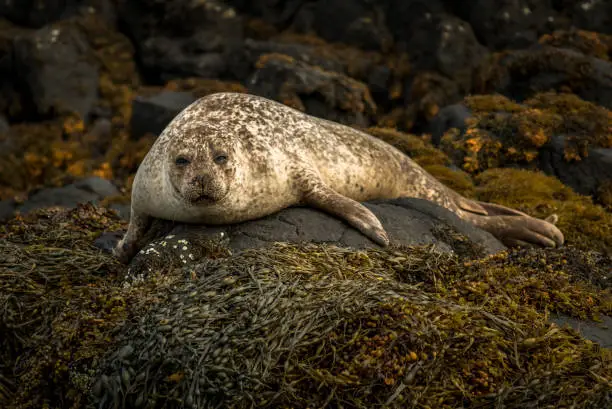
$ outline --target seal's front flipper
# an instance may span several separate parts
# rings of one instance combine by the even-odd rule
[[[152,220],[151,218],[141,213],[136,212],[132,207],[130,218],[130,220],[127,231],[122,240],[119,241],[112,254],[122,263],[126,264],[131,260],[138,250],[138,242],[144,235]]]
[[[368,209],[360,203],[352,199],[341,195],[325,185],[316,175],[309,174],[308,177],[304,176],[299,178],[299,188],[303,195],[302,201],[306,204],[320,209],[345,220],[351,225],[356,228],[376,243],[384,247],[389,244],[389,239],[387,234],[377,217]]]

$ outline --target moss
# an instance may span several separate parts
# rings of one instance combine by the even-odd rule
[[[553,115],[558,115],[560,120],[553,129],[554,133],[567,135],[568,143],[565,150],[566,159],[578,159],[588,156],[587,149],[593,147],[612,148],[612,112],[591,102],[585,101],[573,94],[568,94],[552,92],[538,94],[524,102],[525,104],[536,109],[544,110]]]
[[[514,164],[530,165],[538,156],[540,149],[556,135],[566,135],[565,160],[580,160],[588,155],[588,149],[592,147],[612,148],[612,113],[606,109],[584,100],[572,94],[561,94],[552,92],[538,94],[519,105],[505,97],[498,95],[467,97],[464,102],[475,113],[467,122],[467,130],[462,136],[454,129],[443,135],[441,146],[463,169],[471,173],[477,173],[490,168],[503,167]]]
[[[244,25],[245,37],[261,41],[265,41],[278,34],[278,30],[272,25],[259,18],[246,18],[244,21]]]
[[[198,78],[186,78],[184,79],[178,79],[169,81],[164,87],[169,90],[176,91],[187,91],[192,92],[195,97],[200,98],[210,94],[221,92],[231,92],[246,93],[247,89],[241,84],[237,82],[232,82]]]
[[[62,184],[69,180],[81,177],[94,169],[95,165],[87,146],[88,134],[83,132],[81,126],[74,127],[74,118],[66,118],[67,123],[49,122],[34,124],[24,124],[14,125],[7,134],[0,136],[0,138],[9,147],[0,154],[0,174],[1,198],[10,197],[16,193],[48,185],[57,186]]]
[[[598,191],[598,198],[602,205],[608,209],[606,210],[612,211],[612,179],[604,182],[599,186]]]
[[[480,113],[499,112],[504,112],[511,113],[520,112],[525,108],[501,94],[489,94],[487,95],[475,95],[464,97],[464,103],[476,114]]]
[[[101,68],[100,72],[99,89],[101,98],[100,107],[109,110],[113,115],[113,122],[117,125],[127,125],[131,116],[131,102],[133,89],[137,88],[140,84],[140,80],[134,57],[135,51],[129,39],[109,26],[99,15],[91,14],[67,20],[68,23],[77,25],[85,34],[96,56]]]
[[[612,54],[612,36],[600,33],[576,29],[559,30],[552,33],[543,35],[538,41],[540,44],[563,48],[569,48],[594,57],[604,60],[609,61]]]
[[[602,207],[593,203],[591,199],[578,194],[555,178],[547,176],[539,172],[513,169],[490,169],[475,177],[477,198],[482,201],[497,203],[520,210],[536,217],[544,218],[553,213],[559,214],[558,228],[564,233],[567,244],[585,250],[595,250],[610,254],[612,250],[612,213],[608,212]]]

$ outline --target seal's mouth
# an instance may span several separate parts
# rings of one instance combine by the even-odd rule
[[[195,204],[211,204],[216,202],[217,200],[214,198],[205,194],[200,194],[192,199],[191,202]]]

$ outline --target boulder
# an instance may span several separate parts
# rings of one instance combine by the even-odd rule
[[[300,8],[293,21],[293,27],[296,31],[305,32],[313,32],[330,42],[338,42],[358,47],[365,50],[389,51],[393,43],[393,37],[386,25],[384,11],[380,4],[360,1],[334,0],[320,0],[313,3],[307,3]]]
[[[586,157],[578,161],[567,161],[565,158],[565,136],[561,135],[556,135],[540,151],[538,158],[538,168],[550,175],[554,176],[577,192],[586,195],[597,196],[600,186],[605,182],[612,181],[612,149],[607,148],[590,148]]]
[[[132,113],[130,125],[131,129],[131,138],[137,139],[149,133],[159,135],[171,120],[181,111],[197,99],[191,92],[179,92],[164,90],[159,92],[151,95],[139,95],[134,98],[132,104]]]
[[[488,54],[487,50],[476,38],[469,24],[462,20],[449,14],[440,13],[435,15],[428,14],[415,21],[412,27],[412,32],[406,43],[413,64],[416,70],[425,70],[439,73],[455,81],[463,93],[471,92],[475,72],[483,63]]]
[[[43,1],[35,0],[10,0],[0,2],[0,16],[16,24],[33,28],[40,28],[60,18],[66,13],[83,1],[81,0],[47,0]]]
[[[99,66],[85,36],[76,26],[69,24],[54,24],[15,38],[13,45],[14,61],[13,74],[24,87],[23,91],[33,103],[39,116],[45,116],[57,114],[76,114],[85,121],[94,108],[98,98]]]
[[[451,0],[445,2],[455,14],[470,23],[479,40],[490,49],[498,50],[523,48],[536,42],[540,35],[554,30],[568,27],[570,22],[552,7],[550,0],[505,0],[493,2],[486,0],[478,0],[467,2],[458,2]]]
[[[500,56],[497,70],[491,80],[491,90],[498,92],[512,99],[521,101],[539,92],[569,90],[583,99],[603,106],[612,110],[612,63],[574,50],[539,45],[524,49],[509,51]]]
[[[342,220],[317,209],[306,207],[291,207],[266,217],[238,224],[215,226],[192,225],[160,220],[156,220],[152,228],[143,239],[141,251],[131,260],[129,279],[141,278],[153,265],[173,263],[180,265],[197,261],[201,255],[205,254],[211,242],[221,242],[234,253],[247,249],[268,247],[277,242],[302,243],[329,243],[347,248],[360,249],[381,247]],[[432,202],[414,198],[402,198],[393,200],[377,200],[364,203],[379,219],[389,235],[392,244],[403,245],[418,245],[433,244],[439,251],[475,254],[490,254],[502,251],[506,247],[490,234],[461,219],[446,209]],[[96,245],[109,252],[119,239],[122,233],[109,233],[97,238]]]
[[[106,197],[113,196],[119,194],[118,189],[108,180],[97,177],[89,177],[62,187],[43,188],[33,192],[29,196],[23,203],[19,204],[12,200],[8,200],[0,201],[0,220],[5,220],[11,218],[16,212],[23,214],[39,209],[52,207],[73,208],[82,203],[90,202],[97,204]]]
[[[154,82],[163,82],[173,78],[194,76],[208,78],[216,78],[223,75],[226,68],[223,54],[227,46],[242,39],[242,22],[235,10],[222,2],[214,0],[195,2],[187,0],[179,0],[171,2],[160,2],[145,0],[121,1],[118,6],[118,15],[130,37],[134,41],[137,54],[144,70],[145,77]]]
[[[573,25],[579,28],[587,30],[611,34],[612,32],[612,4],[608,1],[594,0],[584,1],[562,0],[555,1],[562,10],[563,14],[568,17]]]
[[[336,72],[328,71],[281,54],[269,54],[261,57],[257,65],[258,69],[252,75],[248,81],[250,93],[258,95],[281,102],[287,105],[312,115],[345,124],[363,126],[368,126],[369,122],[368,114],[375,112],[376,106],[365,84],[352,78]]]

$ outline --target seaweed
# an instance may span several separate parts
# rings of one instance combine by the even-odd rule
[[[270,249],[245,251],[233,257],[207,261],[184,269],[184,279],[140,321],[126,328],[119,345],[105,357],[93,391],[93,402],[105,409],[118,400],[126,407],[146,404],[162,407],[351,407],[417,407],[460,408],[499,405],[509,408],[554,406],[597,407],[610,402],[611,353],[579,337],[573,330],[547,323],[546,308],[558,305],[560,310],[579,315],[611,311],[610,293],[586,282],[576,286],[558,278],[561,269],[569,269],[562,255],[537,252],[505,254],[471,263],[435,251],[430,247],[399,247],[382,250],[355,251],[327,245],[279,244]],[[116,357],[124,350],[141,352],[127,356]]]
[[[496,403],[509,408],[529,407],[532,402],[559,407],[603,407],[612,399],[609,388],[612,365],[610,351],[580,337],[574,330],[548,323],[549,310],[591,320],[612,312],[609,272],[612,260],[604,255],[569,247],[555,250],[522,249],[485,257],[440,253],[432,246],[396,246],[358,251],[327,244],[278,244],[271,248],[247,250],[233,255],[213,246],[196,261],[178,269],[159,262],[143,282],[124,281],[126,268],[92,244],[100,234],[126,227],[113,212],[89,204],[70,210],[42,210],[14,219],[0,229],[0,343],[4,363],[0,367],[0,401],[6,408],[84,408],[93,403],[101,408],[145,404],[165,406],[226,407],[399,407],[410,404],[422,407],[480,407]],[[457,237],[456,245],[463,248],[466,243]]]

